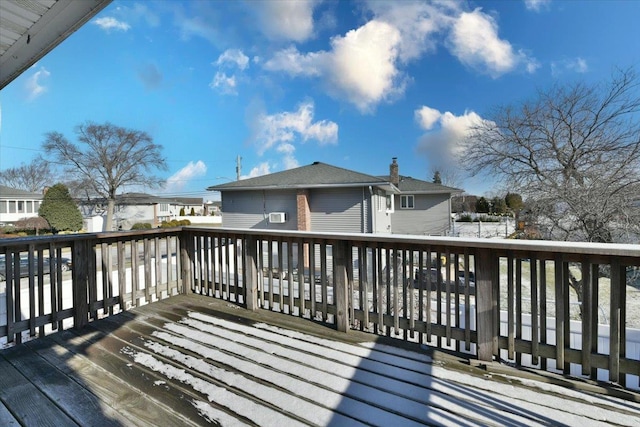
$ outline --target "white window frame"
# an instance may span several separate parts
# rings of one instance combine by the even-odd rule
[[[414,195],[402,195],[400,196],[401,202],[401,209],[414,209],[415,207],[415,199]]]

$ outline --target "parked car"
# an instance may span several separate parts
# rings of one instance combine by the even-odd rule
[[[51,262],[53,264],[56,269],[59,262],[61,271],[65,272],[71,270],[72,266],[72,262],[70,258],[51,258],[47,257],[43,259],[43,274],[49,274]],[[25,256],[20,256],[19,269],[20,277],[29,277],[29,258]],[[7,268],[5,255],[0,255],[0,281],[6,280],[6,268]],[[34,271],[37,272],[39,258],[35,257],[33,259]]]
[[[440,279],[440,283],[444,283],[441,272],[435,267],[431,267],[429,271],[425,268],[421,269],[416,268],[414,275],[414,282],[416,287],[420,286],[424,289],[426,289],[427,281],[427,277],[429,277],[432,289],[437,283]]]
[[[317,284],[322,284],[322,278],[321,273],[319,269],[315,269],[314,274],[314,283]],[[309,280],[310,272],[309,268],[304,268],[304,279],[305,283],[309,283]],[[294,281],[298,281],[298,269],[294,267],[293,274],[293,279]],[[326,279],[326,283],[330,283],[330,273],[328,273]]]
[[[458,271],[458,276],[460,285],[464,286],[466,285],[465,278],[465,272],[463,271]],[[473,271],[469,271],[468,274],[469,282],[469,286],[475,286],[475,275]]]

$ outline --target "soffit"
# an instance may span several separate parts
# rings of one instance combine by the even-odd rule
[[[0,90],[35,63],[110,3],[113,0],[1,0],[0,5]]]

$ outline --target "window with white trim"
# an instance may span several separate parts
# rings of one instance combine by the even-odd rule
[[[414,209],[414,195],[401,195],[401,209]]]

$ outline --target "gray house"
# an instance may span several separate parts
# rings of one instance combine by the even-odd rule
[[[223,227],[240,228],[361,233],[386,233],[432,235],[443,235],[448,233],[450,226],[450,202],[452,194],[460,193],[461,190],[398,175],[398,161],[394,157],[388,176],[372,176],[319,162],[310,165],[258,177],[208,187],[207,190],[221,192]]]

